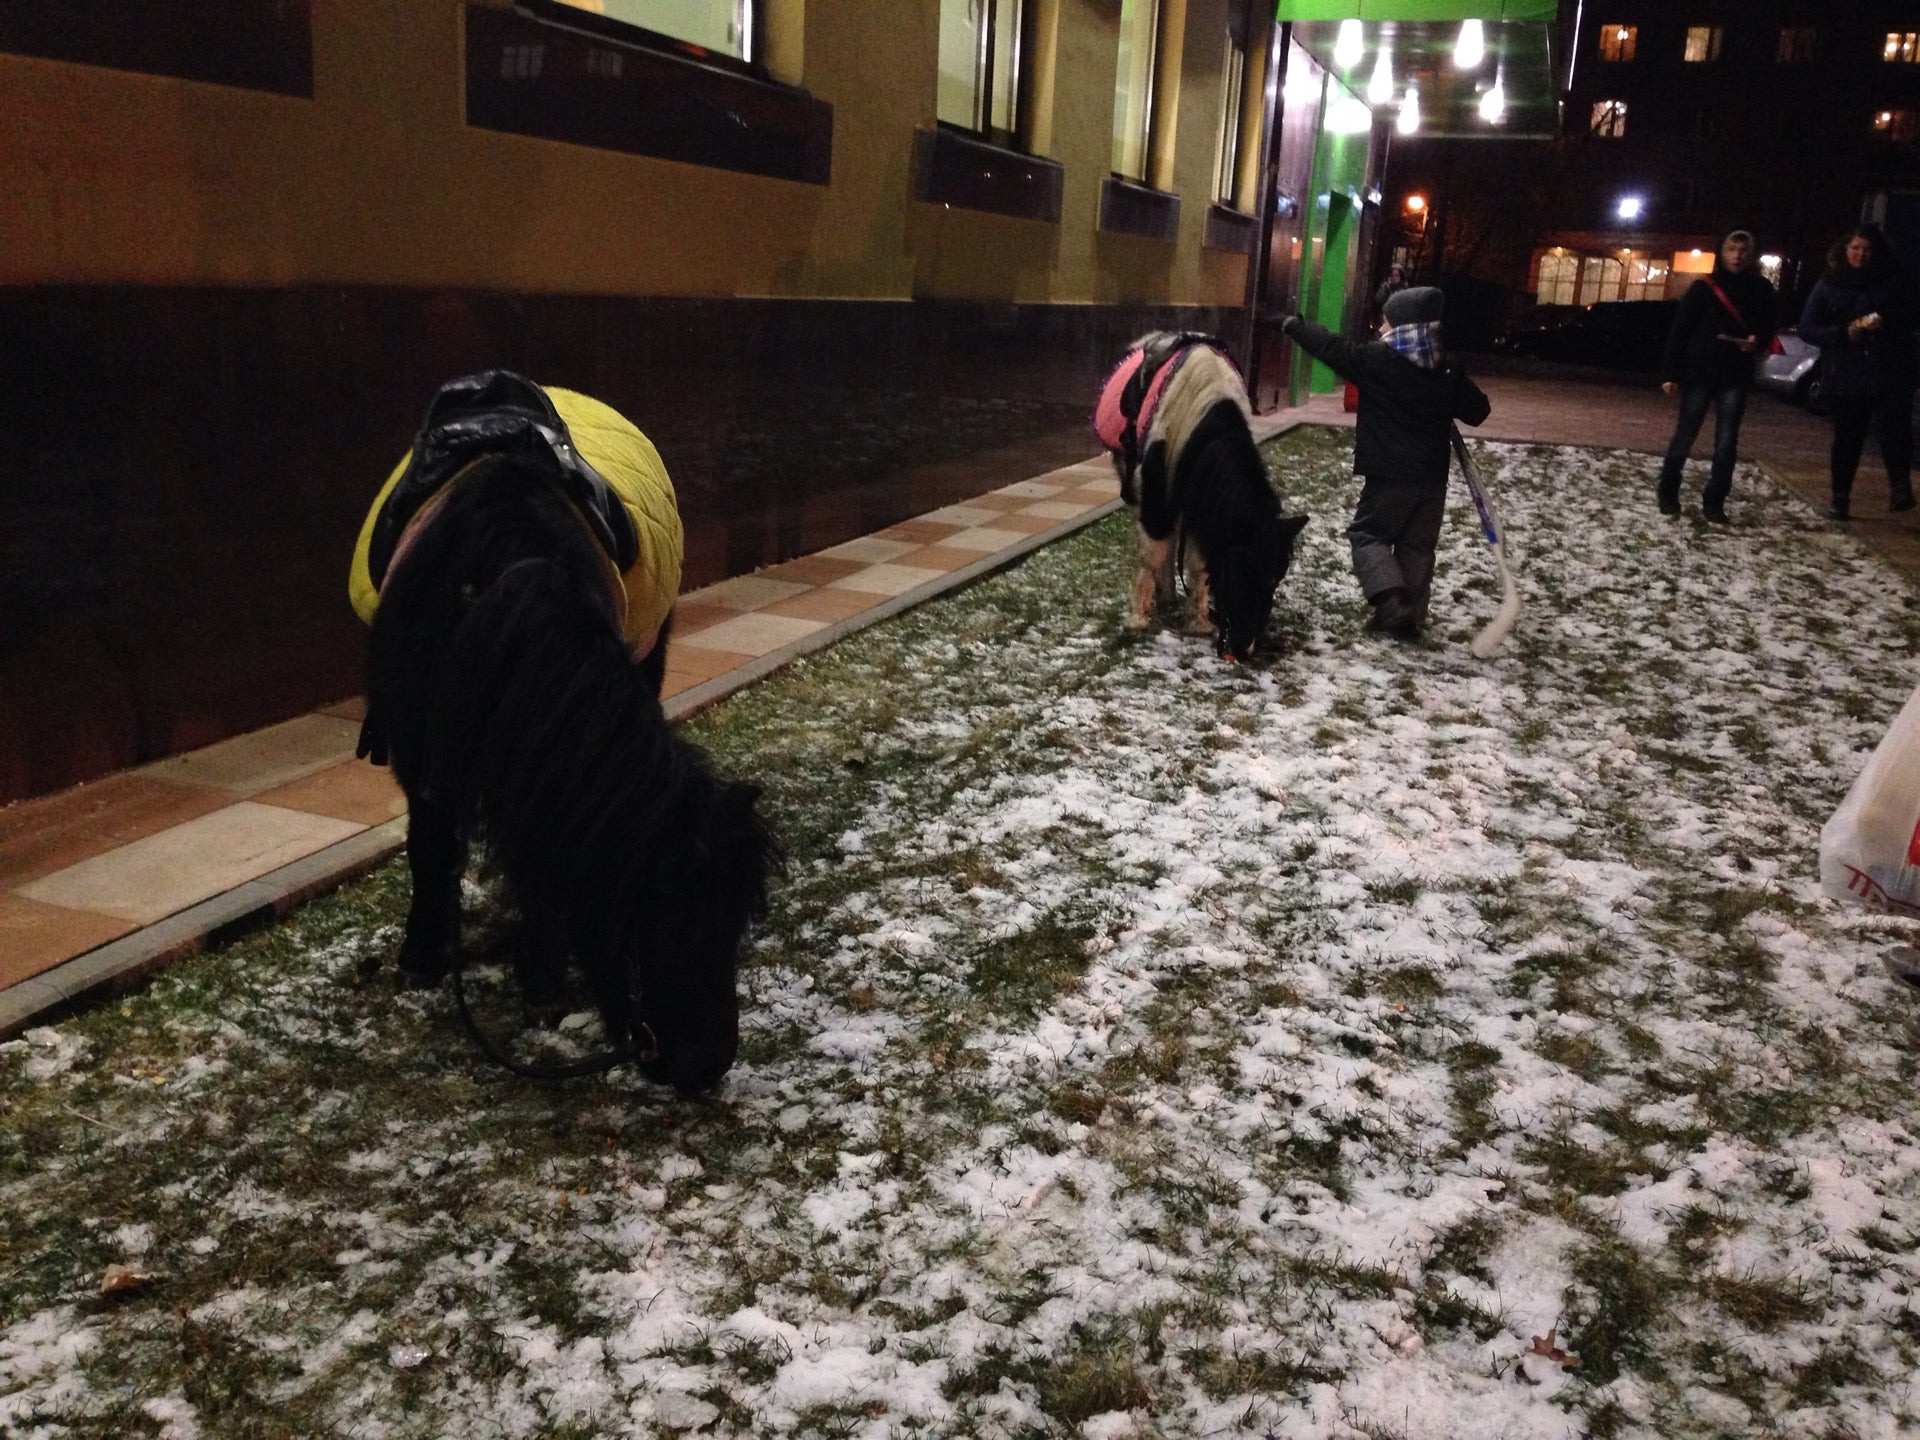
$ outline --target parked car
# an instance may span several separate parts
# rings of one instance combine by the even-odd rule
[[[1812,408],[1818,408],[1817,381],[1821,349],[1803,339],[1795,330],[1787,329],[1779,335],[1780,353],[1767,355],[1758,367],[1756,382],[1760,388],[1791,398]]]
[[[1602,302],[1540,318],[1537,328],[1512,330],[1496,341],[1496,352],[1562,363],[1589,365],[1651,374],[1659,371],[1663,348],[1679,304],[1676,300]]]

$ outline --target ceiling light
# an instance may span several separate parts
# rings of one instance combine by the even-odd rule
[[[1375,67],[1366,92],[1366,99],[1375,106],[1385,105],[1392,100],[1394,88],[1389,48],[1383,45],[1378,52]]]
[[[1642,216],[1644,209],[1644,199],[1638,196],[1624,196],[1617,202],[1617,217],[1624,221],[1636,221]]]
[[[1494,85],[1481,96],[1479,103],[1479,112],[1483,120],[1493,124],[1503,123],[1506,105],[1504,92],[1503,79],[1497,75]]]
[[[1454,64],[1462,70],[1473,70],[1481,64],[1485,56],[1484,23],[1478,19],[1467,19],[1462,24],[1454,51]]]
[[[1358,19],[1348,19],[1341,22],[1334,50],[1334,59],[1337,66],[1343,69],[1351,69],[1362,59],[1364,51],[1362,25]]]
[[[1401,135],[1412,135],[1418,131],[1420,123],[1420,115],[1417,86],[1409,85],[1403,102],[1400,109],[1396,127]]]

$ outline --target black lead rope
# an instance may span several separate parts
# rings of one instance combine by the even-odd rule
[[[459,1014],[471,1037],[483,1054],[500,1066],[523,1077],[543,1081],[556,1081],[605,1074],[620,1065],[632,1062],[648,1063],[658,1058],[658,1040],[643,1022],[637,1028],[645,1042],[636,1041],[568,1063],[546,1067],[533,1066],[512,1057],[483,1032],[472,1015],[464,990],[463,977],[464,959],[456,954],[451,970],[452,986]]]

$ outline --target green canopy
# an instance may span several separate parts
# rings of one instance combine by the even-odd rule
[[[1440,21],[1473,19],[1518,21],[1525,20],[1550,21],[1557,17],[1559,0],[1278,0],[1277,19],[1281,21],[1311,21],[1357,19],[1372,21]]]

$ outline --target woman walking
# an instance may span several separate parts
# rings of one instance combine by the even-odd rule
[[[1668,337],[1662,362],[1662,391],[1681,396],[1679,415],[1658,480],[1658,503],[1662,514],[1679,515],[1682,470],[1709,408],[1716,414],[1715,441],[1709,477],[1703,493],[1702,514],[1709,522],[1727,524],[1725,504],[1731,490],[1740,427],[1753,381],[1756,354],[1765,353],[1775,334],[1775,291],[1753,266],[1754,241],[1748,232],[1736,229],[1723,240],[1711,276],[1695,282],[1684,295]]]
[[[1911,413],[1916,385],[1915,305],[1906,281],[1876,226],[1856,229],[1830,259],[1830,268],[1809,296],[1799,329],[1801,336],[1821,349],[1822,390],[1830,405],[1835,429],[1830,453],[1833,520],[1849,520],[1852,487],[1869,429],[1877,434],[1888,478],[1890,511],[1909,511],[1915,504],[1911,481],[1913,442]]]

